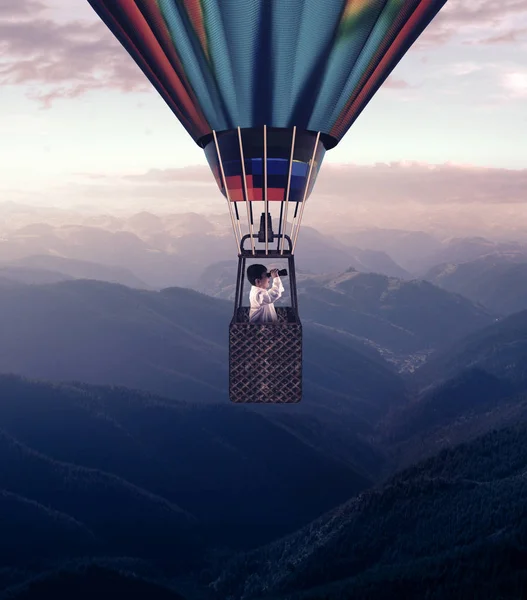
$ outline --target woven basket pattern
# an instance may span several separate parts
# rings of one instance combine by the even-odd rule
[[[266,324],[249,324],[248,319],[249,308],[243,307],[238,311],[236,320],[231,321],[229,332],[230,397],[233,402],[286,403],[295,403],[301,401],[302,391],[302,327],[290,307],[276,307],[278,322]]]

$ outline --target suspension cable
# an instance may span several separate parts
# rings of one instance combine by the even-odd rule
[[[296,229],[293,238],[293,242],[292,253],[294,253],[298,236],[304,209],[306,203],[312,175],[312,171],[315,161],[316,154],[318,147],[320,136],[320,132],[318,132],[314,148],[309,171],[308,178],[304,192],[300,214],[296,225]]]

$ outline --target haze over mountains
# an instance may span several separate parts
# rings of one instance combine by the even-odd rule
[[[429,270],[424,277],[428,280],[445,289],[462,295],[486,306],[499,314],[511,314],[526,308],[525,299],[527,295],[527,253],[520,251],[503,251],[481,256],[473,260],[457,263],[442,263]]]
[[[127,269],[149,286],[159,288],[174,285],[193,286],[205,268],[222,257],[228,259],[236,255],[236,248],[228,215],[222,214],[209,217],[193,213],[158,216],[148,212],[139,213],[125,218],[106,215],[99,216],[65,213],[62,222],[52,214],[43,222],[34,219],[43,218],[39,210],[33,216],[30,209],[20,209],[21,215],[11,205],[9,215],[2,227],[0,243],[2,262],[9,263],[36,256],[42,262],[41,254],[48,256],[48,268],[58,268],[51,261],[51,257],[72,259]],[[360,270],[385,272],[394,276],[410,275],[383,252],[349,247],[331,237],[325,236],[306,226],[298,240],[298,264],[314,273],[334,268],[338,270],[354,265]],[[112,280],[130,285],[132,281],[118,280],[115,273]],[[75,271],[75,264],[69,266],[63,261],[64,268]],[[107,280],[108,274],[102,269],[99,277]],[[82,273],[78,264],[75,273]]]
[[[475,239],[438,240],[420,232],[382,231],[356,232],[342,241],[307,227],[299,239],[307,240],[298,275],[300,313],[304,327],[304,399],[298,407],[232,406],[227,397],[228,324],[231,317],[235,250],[228,222],[192,215],[93,216],[61,225],[62,215],[49,216],[50,223],[21,222],[34,217],[30,210],[2,233],[0,284],[0,523],[0,555],[10,562],[0,573],[0,593],[7,598],[41,598],[34,589],[77,589],[87,579],[124,590],[132,579],[155,597],[249,600],[253,598],[391,598],[395,592],[417,600],[433,588],[436,599],[464,598],[485,579],[494,597],[518,598],[527,585],[519,567],[527,556],[523,518],[527,392],[527,297],[521,276],[527,260],[523,244]],[[499,565],[488,579],[489,565]]]
[[[83,213],[78,211],[17,205],[17,203],[0,203],[0,245],[2,266],[22,260],[29,261],[25,266],[31,266],[38,262],[39,266],[75,277],[92,277],[138,287],[161,288],[176,285],[195,288],[206,268],[214,263],[233,259],[237,252],[227,211],[211,215],[192,213],[158,215],[147,211],[122,215]],[[303,226],[298,240],[297,267],[306,272],[317,274],[325,272],[339,273],[352,266],[362,272],[374,272],[405,279],[424,276],[429,269],[441,264],[466,262],[491,254],[515,253],[519,256],[527,255],[525,240],[513,242],[480,238],[437,238],[425,232],[379,229],[355,230],[351,225],[336,236],[332,231]],[[71,263],[59,259],[68,259],[112,267],[113,271],[77,262]]]

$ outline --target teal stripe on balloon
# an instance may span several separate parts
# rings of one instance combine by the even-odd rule
[[[341,91],[339,99],[334,108],[328,120],[331,128],[333,126],[348,102],[353,93],[358,90],[358,86],[367,69],[380,46],[386,39],[392,27],[400,12],[404,8],[409,9],[412,4],[412,8],[418,5],[419,0],[390,0],[379,17],[372,32],[367,41],[351,72],[350,76]]]
[[[236,126],[241,122],[240,98],[237,92],[237,79],[229,49],[229,41],[226,35],[220,6],[216,0],[201,0],[202,8],[211,64],[211,68],[218,89],[228,110],[228,120],[219,115],[212,123],[214,129],[219,130],[229,129]]]
[[[331,53],[327,51],[331,48],[335,34],[346,0],[325,0],[322,6],[319,0],[305,0],[302,12],[302,18],[298,23],[298,33],[295,54],[292,60],[290,76],[291,84],[290,105],[288,109],[306,101],[306,96],[314,104],[315,100],[321,92],[325,97],[326,91],[320,87],[321,74],[326,67]]]
[[[210,124],[220,120],[227,121],[222,110],[224,104],[218,91],[207,60],[200,43],[195,34],[194,29],[188,26],[182,13],[184,9],[180,3],[175,3],[171,0],[158,0],[159,6],[176,47],[187,77],[199,101],[203,112]]]
[[[304,14],[303,9],[303,2],[298,0],[291,0],[287,3],[274,0],[270,0],[272,5],[271,42],[273,54],[270,58],[272,70],[273,92],[273,107],[272,111],[273,121],[279,127],[289,127],[292,85],[292,73],[294,72],[299,31],[298,25],[303,21]],[[284,68],[285,64],[289,67]]]
[[[259,48],[258,29],[262,4],[261,0],[225,0],[215,1],[220,16],[227,45],[226,49],[231,67],[234,74],[234,89],[236,97],[237,111],[233,126],[251,127],[257,116],[253,114],[253,106],[252,99],[259,74],[255,72],[253,68]],[[207,5],[207,14],[214,3],[210,1]]]
[[[341,24],[337,38],[325,73],[322,82],[323,93],[319,96],[309,122],[320,127],[322,131],[331,129],[340,112],[339,107],[342,103],[342,91],[349,83],[357,67],[358,61],[362,63],[360,68],[364,69],[363,64],[369,62],[373,50],[371,39],[377,29],[377,38],[379,34],[377,27],[379,19],[388,0],[372,0],[369,5],[362,10],[360,14],[350,20],[352,24]]]

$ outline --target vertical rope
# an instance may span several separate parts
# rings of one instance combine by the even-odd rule
[[[294,235],[292,251],[293,255],[295,248],[298,235],[303,214],[304,209],[307,199],[307,195],[309,190],[312,174],[312,170],[314,165],[316,154],[318,147],[320,136],[320,132],[318,132],[314,147],[313,153],[312,157],[309,171],[308,178],[304,192],[300,214],[297,222],[297,226]]]
[[[264,195],[265,211],[265,252],[268,256],[268,230],[267,223],[269,207],[268,206],[267,181],[267,128],[264,124],[263,134],[264,132],[264,183],[263,189]]]
[[[239,237],[238,237],[233,214],[232,204],[230,199],[230,195],[226,181],[221,155],[218,142],[217,137],[215,130],[212,130],[213,135],[219,163],[223,186],[226,191],[227,201],[229,209],[233,231],[235,238],[238,253],[240,249],[241,239],[241,229],[239,232]],[[238,220],[238,228],[240,227]]]
[[[286,195],[284,221],[283,234],[281,246],[281,253],[283,256],[285,237],[287,230],[287,219],[289,198],[290,192],[290,188],[292,169],[294,153],[295,142],[296,134],[296,126],[294,126],[293,129],[292,141],[290,157],[288,179]]]
[[[244,191],[245,200],[247,209],[248,225],[250,232],[251,243],[252,249],[252,254],[255,255],[255,247],[253,231],[252,217],[251,213],[249,209],[249,204],[247,187],[246,174],[244,160],[243,147],[240,126],[237,127],[238,133],[239,142],[240,150],[240,158],[241,162]]]

